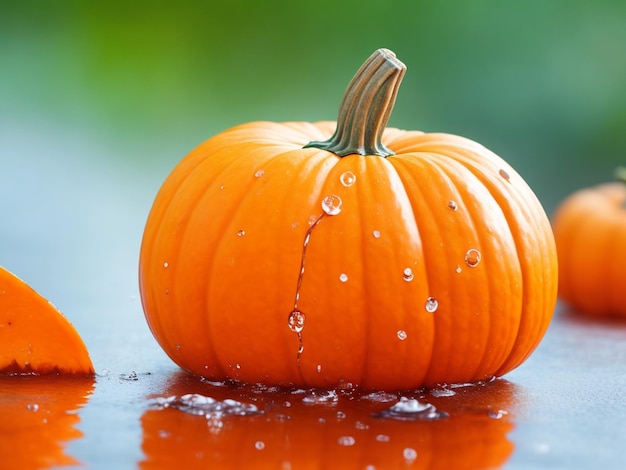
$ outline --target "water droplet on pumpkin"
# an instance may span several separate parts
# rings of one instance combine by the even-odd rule
[[[425,303],[425,308],[427,312],[432,313],[436,312],[438,308],[438,301],[433,297],[428,297]]]
[[[351,446],[355,445],[356,441],[354,437],[350,436],[340,436],[338,440],[338,444],[342,446]]]
[[[460,266],[457,266],[455,270],[456,273],[459,274],[463,271],[462,270]]]
[[[408,267],[403,270],[403,279],[408,282],[412,281],[414,279],[414,275],[412,269],[409,267]]]
[[[415,449],[411,448],[405,448],[403,451],[403,455],[407,463],[411,463],[412,462],[416,459],[418,455]]]
[[[323,199],[321,205],[323,210],[325,214],[332,216],[337,215],[341,212],[342,199],[336,195],[329,195]]]
[[[316,369],[317,373],[321,373],[322,368],[321,364],[318,364],[316,367]]]
[[[407,334],[406,331],[402,330],[398,330],[397,333],[397,337],[402,341],[406,339],[407,338]]]
[[[356,176],[353,172],[349,171],[345,171],[347,172],[342,173],[340,177],[340,180],[343,186],[348,187],[354,184],[356,180]]]
[[[466,253],[465,258],[465,262],[467,266],[472,268],[476,267],[479,263],[481,259],[481,253],[476,249],[469,249]]]
[[[507,181],[510,181],[510,176],[506,170],[502,169],[499,170],[499,175]]]
[[[288,321],[288,325],[291,330],[296,333],[300,333],[303,329],[305,320],[305,314],[298,310],[294,310],[289,314]]]
[[[344,273],[341,273],[339,277],[339,280],[343,283],[347,282],[348,280],[348,275]]]
[[[263,169],[260,169],[256,171],[254,175],[256,178],[260,178],[260,177],[264,176],[265,172]]]
[[[453,211],[456,211],[458,208],[458,206],[456,202],[452,200],[451,199],[448,203],[448,208]]]
[[[29,411],[37,412],[39,409],[39,404],[35,403],[30,403],[26,405],[26,409]]]
[[[375,439],[379,442],[389,442],[391,439],[389,435],[383,434],[378,434]]]
[[[223,190],[225,187],[225,185],[220,185],[220,188],[218,189]]]
[[[239,237],[243,237],[246,233],[245,230],[242,229],[237,232],[237,236]]]
[[[372,231],[373,237],[377,239],[381,237],[381,235],[380,231],[376,230]]]
[[[259,441],[255,442],[255,448],[258,450],[263,450],[265,447],[265,443],[262,441]]]

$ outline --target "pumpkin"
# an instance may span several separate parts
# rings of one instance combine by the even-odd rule
[[[557,264],[551,225],[538,199],[521,177],[502,159],[476,142],[455,135],[400,130],[386,127],[405,68],[392,52],[381,48],[366,61],[347,88],[336,122],[251,122],[220,133],[198,146],[172,170],[157,194],[146,222],[140,253],[139,276],[142,304],[150,329],[166,353],[183,369],[210,379],[314,387],[354,386],[395,390],[445,383],[476,381],[504,374],[521,364],[537,346],[549,324],[556,300]]]
[[[50,374],[57,373],[90,375],[95,372],[85,345],[75,328],[55,307],[19,278],[0,266],[0,374]]]
[[[622,174],[623,181],[610,182],[579,190],[565,198],[557,208],[553,218],[553,227],[560,266],[559,295],[562,300],[580,312],[595,316],[605,316],[626,317],[626,244],[626,175]]]
[[[0,376],[0,436],[0,460],[3,469],[37,469],[81,466],[81,462],[67,452],[66,447],[69,443],[82,437],[83,433],[78,428],[81,419],[77,411],[86,404],[94,388],[95,378],[91,376],[20,375],[22,376]]]
[[[474,469],[501,468],[512,454],[514,446],[507,436],[514,427],[514,414],[510,408],[519,398],[516,386],[502,379],[480,385],[468,386],[409,396],[378,392],[362,395],[316,392],[297,390],[292,391],[260,389],[251,386],[217,387],[189,376],[174,374],[141,418],[143,460],[138,464],[141,469],[181,468],[260,469],[299,468],[384,469],[412,468],[445,469]],[[404,402],[405,413],[387,413]],[[238,412],[229,413],[229,406]]]

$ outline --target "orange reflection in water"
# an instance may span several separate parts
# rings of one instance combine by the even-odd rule
[[[66,454],[64,448],[68,441],[79,438],[83,435],[76,427],[81,418],[75,411],[84,406],[93,390],[95,379],[91,377],[61,376],[0,376],[0,468],[24,470],[28,469],[45,468],[80,464],[77,460]]]
[[[431,469],[496,468],[504,464],[512,453],[514,445],[506,437],[513,427],[511,414],[506,411],[516,404],[516,386],[504,380],[496,380],[490,383],[401,395],[433,406],[447,414],[445,418],[408,420],[375,417],[377,413],[386,410],[399,401],[399,395],[382,394],[360,395],[338,392],[334,402],[321,392],[316,395],[305,391],[270,391],[252,387],[236,387],[216,386],[181,373],[172,376],[164,392],[150,402],[150,408],[142,417],[144,459],[139,466],[144,469],[186,468],[261,469],[265,468],[286,469],[316,468],[369,469],[427,468]],[[260,413],[243,416],[195,415],[181,410],[180,398],[188,394],[200,394],[220,401],[231,399],[256,406]]]

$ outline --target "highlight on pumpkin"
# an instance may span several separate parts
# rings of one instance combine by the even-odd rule
[[[446,383],[475,382],[506,374],[524,362],[539,344],[551,320],[556,301],[558,267],[552,229],[542,205],[526,182],[506,161],[476,142],[455,135],[402,130],[386,127],[406,67],[389,50],[381,49],[368,58],[349,84],[339,109],[337,122],[255,122],[239,125],[213,136],[193,150],[172,171],[158,191],[145,225],[139,260],[139,281],[142,305],[150,330],[167,355],[184,370],[213,380],[333,389],[347,383],[366,389],[405,390]]]
[[[19,278],[0,266],[0,374],[94,374],[94,369],[86,347],[78,333],[69,321],[49,302]]]

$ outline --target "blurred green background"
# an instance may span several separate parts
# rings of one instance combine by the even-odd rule
[[[192,148],[215,133],[238,123],[261,119],[280,121],[334,119],[345,86],[363,60],[378,47],[390,47],[409,68],[390,125],[395,127],[456,133],[478,141],[506,159],[526,178],[550,213],[564,196],[579,187],[610,179],[615,166],[626,161],[626,2],[619,0],[532,0],[518,1],[484,0],[435,1],[413,0],[360,1],[318,0],[305,2],[233,0],[195,1],[0,1],[0,113],[2,162],[29,158],[24,142],[49,142],[58,152],[97,166],[103,164],[113,172],[132,174],[135,180],[145,177],[151,197],[169,170]]]
[[[85,436],[70,452],[86,462],[109,462],[108,468],[136,468],[132,463],[142,458],[140,419],[148,389],[142,376],[137,389],[114,380],[122,373],[149,371],[160,381],[173,368],[149,333],[138,296],[137,263],[144,223],[157,190],[176,163],[200,142],[233,125],[254,120],[334,120],[343,91],[357,68],[376,48],[389,47],[409,66],[389,125],[402,128],[455,133],[474,139],[501,155],[522,174],[551,214],[560,200],[576,189],[611,179],[615,166],[626,163],[626,2],[622,0],[414,0],[308,1],[278,0],[150,1],[0,0],[0,264],[17,274],[63,311],[83,337],[100,376],[93,398],[81,414]],[[535,425],[521,423],[516,438],[518,462],[539,459],[549,448],[548,463],[559,457],[571,467],[597,461],[596,456],[619,455],[619,445],[607,437],[620,436],[621,413],[614,414],[610,404],[621,403],[620,389],[607,367],[617,355],[581,334],[564,342],[588,347],[566,357],[585,357],[586,361],[563,364],[564,354],[547,350],[521,378],[532,387]],[[589,369],[603,376],[589,381]]]

